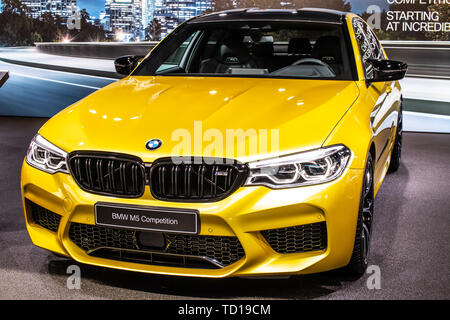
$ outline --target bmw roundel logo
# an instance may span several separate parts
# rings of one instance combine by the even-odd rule
[[[152,139],[148,141],[147,140],[146,147],[147,149],[152,151],[157,149],[162,146],[162,141],[159,139]]]

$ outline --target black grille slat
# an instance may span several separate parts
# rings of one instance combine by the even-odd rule
[[[323,250],[327,248],[327,231],[325,222],[315,223],[291,227],[261,231],[262,235],[275,252],[284,254],[291,253],[297,253]]]
[[[151,251],[155,253],[184,256],[183,260],[185,264],[189,264],[190,258],[194,257],[211,259],[222,266],[227,266],[236,262],[245,256],[244,251],[237,237],[229,236],[212,236],[194,235],[176,234],[164,233],[167,244],[164,249],[152,249]],[[136,231],[92,225],[76,223],[72,223],[69,230],[69,237],[76,245],[91,255],[96,256],[97,250],[101,248],[106,248],[120,250],[126,250],[118,252],[121,254],[127,250],[132,251],[138,251],[147,252],[139,248]],[[150,254],[147,258],[150,259]]]
[[[121,162],[123,163],[120,163],[120,178],[122,186],[122,189],[125,194],[127,194],[127,189],[126,172],[125,163]]]
[[[108,176],[110,184],[110,189],[105,191],[109,191],[112,193],[116,192],[115,191],[114,173],[114,163],[111,159],[108,163]]]
[[[212,173],[212,182],[214,182],[210,185],[210,189],[211,195],[213,198],[216,197],[217,193],[217,178],[218,168],[217,166],[213,166]]]
[[[201,198],[203,197],[204,177],[204,171],[205,167],[202,165],[201,167],[200,165],[198,176],[198,184],[199,186],[198,197]]]
[[[133,192],[137,192],[139,188],[138,183],[138,166],[134,165],[133,164],[132,174],[132,178]]]
[[[185,185],[184,183],[185,188],[184,192],[185,192],[186,197],[190,197],[191,191],[190,192],[191,185],[191,181],[192,167],[191,165],[187,165],[185,169]]]
[[[138,159],[125,157],[114,156],[107,154],[85,153],[77,153],[69,155],[69,167],[74,178],[80,187],[86,191],[98,194],[115,196],[130,197],[139,197],[143,194],[145,186],[145,170],[143,165]]]
[[[171,179],[172,193],[176,198],[177,194],[177,172],[178,166],[172,166],[171,173]]]
[[[101,190],[105,190],[104,178],[103,174],[102,165],[103,161],[99,159],[97,159],[96,164],[97,174]]]
[[[162,167],[162,169],[161,167],[159,171],[160,175],[159,177],[160,179],[160,191],[161,193],[165,193],[165,177],[164,179],[166,168]]]
[[[85,165],[86,175],[88,188],[94,188],[92,175],[91,166],[91,159],[87,159],[85,163]]]
[[[153,162],[147,173],[151,191],[155,199],[171,201],[197,202],[206,201],[217,201],[224,198],[233,192],[243,184],[247,175],[247,167],[242,164],[232,163],[220,162],[211,164],[203,162],[198,163],[194,161],[175,163],[168,159],[164,158]]]
[[[227,173],[226,182],[227,180],[226,187],[226,188],[230,188],[232,179],[232,173],[231,169],[228,169]]]
[[[36,224],[53,232],[57,231],[60,223],[61,216],[36,204],[32,201],[26,200],[29,207],[31,211],[31,215],[32,221]]]

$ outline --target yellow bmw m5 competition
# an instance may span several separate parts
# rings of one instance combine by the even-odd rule
[[[320,272],[340,268],[354,275],[362,275],[367,265],[372,229],[375,197],[387,173],[399,168],[402,137],[402,91],[398,81],[405,76],[407,64],[389,60],[370,27],[359,17],[349,13],[320,9],[280,10],[240,9],[204,15],[187,21],[174,30],[145,57],[127,56],[115,59],[116,70],[126,77],[94,93],[57,114],[42,127],[31,142],[22,170],[21,178],[24,210],[28,232],[35,245],[85,264],[158,274],[217,278],[224,277],[285,276]]]

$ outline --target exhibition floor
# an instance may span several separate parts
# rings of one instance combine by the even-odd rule
[[[402,163],[398,172],[387,176],[376,199],[375,206],[374,232],[369,264],[378,266],[381,273],[381,289],[369,289],[366,284],[370,274],[364,275],[357,280],[345,278],[340,274],[335,272],[284,279],[270,280],[231,279],[213,280],[158,276],[113,270],[81,265],[81,289],[69,290],[66,285],[67,278],[66,267],[77,262],[56,257],[50,253],[34,246],[26,232],[20,194],[20,168],[30,140],[46,119],[40,118],[0,117],[0,240],[0,299],[158,299],[233,298],[266,299],[279,298],[298,299],[305,298],[328,299],[449,299],[450,276],[447,269],[450,264],[450,230],[448,181],[450,181],[450,135],[405,132]]]

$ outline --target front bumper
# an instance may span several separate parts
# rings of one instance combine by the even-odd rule
[[[211,203],[191,203],[167,202],[153,199],[147,185],[144,195],[137,199],[117,198],[92,194],[81,190],[70,175],[59,173],[52,175],[31,167],[24,161],[22,169],[22,193],[27,229],[34,244],[38,246],[62,255],[69,256],[81,263],[118,269],[169,275],[193,276],[218,278],[229,276],[280,276],[321,272],[345,266],[350,260],[353,248],[363,175],[363,169],[347,169],[339,179],[320,185],[278,190],[272,190],[265,187],[242,187],[225,199]],[[88,254],[70,239],[69,232],[71,223],[95,225],[94,206],[96,202],[104,202],[162,207],[198,209],[201,223],[200,236],[210,236],[237,237],[246,255],[238,261],[222,268],[213,269],[178,267],[136,263],[96,257]],[[326,249],[299,253],[276,253],[262,235],[260,231],[312,224],[326,222],[327,238]],[[62,216],[57,230],[53,232],[35,223],[32,218],[29,201]]]

